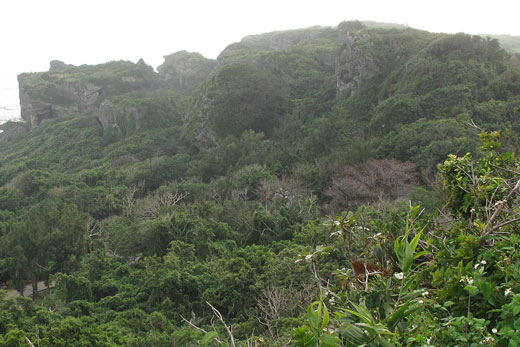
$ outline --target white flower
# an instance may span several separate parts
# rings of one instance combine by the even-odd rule
[[[341,224],[339,221],[335,220],[334,223],[337,227],[338,226]]]
[[[305,256],[305,260],[306,262],[310,262],[313,257],[313,255],[311,254],[309,254]]]
[[[426,291],[422,293],[422,296],[426,296],[430,294],[428,293],[430,292]]]
[[[496,328],[493,328],[492,331],[495,335],[498,331]]]
[[[507,296],[513,291],[511,290],[513,289],[509,288],[505,290],[504,295]]]
[[[431,343],[432,337],[428,337],[430,338],[426,338],[428,339],[426,341],[428,345]]]
[[[395,273],[394,276],[396,279],[402,280],[404,278],[404,274],[401,272],[399,273]]]
[[[480,265],[480,263],[477,263],[474,267],[475,271]]]
[[[494,339],[494,338],[490,336],[485,337],[482,341],[482,343],[487,343],[495,340]]]
[[[418,300],[418,303],[422,305],[424,302],[423,300]]]
[[[487,264],[486,260],[483,260],[479,263],[484,265]]]
[[[471,285],[473,284],[474,280],[470,278],[469,280],[468,278],[468,284]]]

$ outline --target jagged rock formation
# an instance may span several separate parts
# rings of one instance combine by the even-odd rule
[[[18,76],[21,113],[21,117],[28,125],[29,129],[35,129],[46,120],[69,114],[91,112],[96,112],[107,97],[121,95],[132,91],[145,89],[152,90],[157,87],[156,83],[157,75],[151,67],[141,62],[136,64],[129,62],[114,62],[93,66],[86,66],[75,67],[59,61],[52,61],[50,71],[41,73],[25,73]]]
[[[104,131],[111,129],[115,130],[120,134],[125,135],[139,129],[139,119],[141,116],[137,109],[133,107],[118,107],[109,100],[105,100],[99,107],[98,115],[98,119],[101,124]]]
[[[27,87],[24,80],[24,75],[19,75],[19,82],[20,86],[19,91],[20,96],[21,118],[28,124],[31,130],[38,127],[43,121],[71,113],[86,112],[97,110],[100,104],[104,99],[104,92],[102,87],[98,85],[90,83],[83,85],[79,83],[67,83],[59,85],[46,83],[34,87],[32,86]]]
[[[180,51],[164,57],[164,63],[157,68],[160,78],[180,93],[189,95],[216,67],[216,60],[204,58],[200,53],[190,53],[186,51]]]
[[[347,31],[344,38],[344,44],[337,57],[335,68],[337,83],[337,98],[339,99],[353,95],[356,91],[361,81],[366,78],[370,77],[376,73],[376,69],[372,57],[365,52],[357,43],[360,37]]]
[[[317,40],[337,40],[335,29],[328,27],[315,26],[310,28],[275,32],[265,34],[245,36],[240,42],[233,43],[229,45],[217,56],[218,67],[235,63],[249,63],[253,64],[262,60],[262,56],[269,52],[274,52],[289,51],[299,46],[301,47]]]
[[[52,72],[64,72],[75,67],[75,66],[71,64],[67,64],[62,61],[56,60],[52,60],[50,63],[50,67],[49,71]]]

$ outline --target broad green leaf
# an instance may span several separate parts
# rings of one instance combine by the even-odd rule
[[[453,305],[455,303],[452,301],[448,301],[450,300],[446,301],[443,305],[445,307],[449,307]]]
[[[382,321],[388,326],[389,330],[394,330],[398,323],[404,318],[411,312],[407,311],[408,307],[413,303],[412,301],[408,301],[391,315],[384,320]],[[418,307],[411,310],[414,311],[420,307]]]
[[[395,347],[395,345],[384,338],[380,336],[375,340],[378,342],[380,346],[385,347]]]
[[[408,274],[410,270],[413,263],[413,251],[409,243],[407,241],[405,248],[405,252],[403,264],[403,268],[402,269],[403,273]]]
[[[211,332],[207,332],[203,337],[201,341],[201,345],[206,346],[216,338],[218,337],[218,333],[215,331],[209,331]]]
[[[352,342],[358,344],[356,345],[360,345],[364,343],[368,336],[366,335],[362,329],[352,324],[348,324],[344,329],[342,333],[344,340],[345,338],[348,342]]]
[[[424,229],[417,233],[410,243],[411,249],[412,247],[412,252],[415,252],[415,250],[418,244],[420,238]]]
[[[310,325],[310,326],[314,333],[318,332],[318,329],[319,319],[317,315],[314,311],[313,306],[315,305],[310,305],[307,310],[308,318]]]
[[[325,334],[320,337],[320,346],[323,347],[335,347],[340,346],[341,341],[340,340],[338,337],[331,335]]]
[[[321,329],[323,329],[328,325],[329,321],[329,313],[327,308],[326,305],[323,305],[323,320],[321,325]]]
[[[424,255],[427,255],[432,253],[428,251],[421,251],[414,254],[414,259],[416,259]]]

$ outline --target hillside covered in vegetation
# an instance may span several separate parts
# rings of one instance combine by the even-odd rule
[[[22,291],[27,284],[33,285],[34,297],[7,297],[7,291],[0,291],[0,346],[36,345],[41,346],[363,346],[475,346],[480,345],[517,346],[520,342],[520,197],[520,163],[514,153],[520,151],[520,55],[504,50],[496,39],[462,34],[436,34],[405,27],[346,21],[335,27],[317,27],[249,36],[229,45],[215,60],[184,51],[168,55],[156,71],[142,60],[137,63],[121,61],[92,66],[73,66],[54,60],[49,71],[19,75],[22,122],[1,124],[0,145],[0,282],[4,288]],[[42,292],[35,290],[42,280],[53,288]]]

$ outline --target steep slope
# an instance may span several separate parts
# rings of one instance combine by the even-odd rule
[[[157,73],[144,63],[119,62],[77,67],[54,61],[50,71],[19,76],[24,124],[5,123],[0,141],[0,283],[22,290],[29,281],[36,289],[39,281],[55,280],[56,286],[41,300],[1,300],[0,343],[26,344],[25,337],[45,345],[191,345],[225,338],[225,327],[216,327],[208,302],[221,314],[239,342],[273,346],[314,339],[305,324],[314,324],[312,304],[327,289],[325,303],[338,312],[354,301],[367,306],[390,341],[426,343],[426,334],[437,334],[437,344],[474,333],[475,343],[505,323],[499,319],[518,281],[516,258],[517,241],[501,244],[501,253],[491,253],[498,237],[518,232],[516,196],[504,204],[516,181],[517,158],[501,151],[497,133],[483,133],[481,147],[477,128],[502,131],[503,148],[520,150],[518,112],[520,105],[520,71],[513,58],[495,40],[462,34],[452,35],[430,33],[405,27],[380,28],[358,22],[344,22],[333,28],[318,27],[250,36],[227,47],[216,61],[183,51],[167,56]],[[496,207],[514,218],[497,217],[495,224],[506,229],[481,242],[478,232],[491,230],[485,223]],[[354,260],[383,275],[360,284],[368,275],[351,271],[347,264]],[[435,167],[450,153],[463,155],[450,158],[440,169],[449,192],[433,190],[441,185]],[[443,195],[450,195],[451,218],[438,219],[434,212],[443,205]],[[480,330],[467,329],[468,301]],[[344,337],[356,321],[337,321]],[[483,258],[507,268],[507,274],[497,265],[483,270]],[[428,251],[414,258],[411,243]],[[469,275],[481,281],[478,288],[469,287]],[[441,302],[453,296],[465,298],[459,302]],[[192,329],[184,319],[209,331]],[[331,329],[330,339],[341,336]]]

